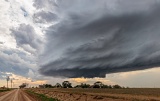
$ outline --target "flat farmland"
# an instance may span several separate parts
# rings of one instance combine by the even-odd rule
[[[52,88],[48,89],[28,89],[37,93],[44,94],[50,97],[59,99],[61,101],[160,101],[160,89],[158,88],[137,88],[119,89],[103,89],[89,88],[85,89],[81,88]]]

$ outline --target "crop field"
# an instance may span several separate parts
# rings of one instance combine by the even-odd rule
[[[107,89],[85,88],[51,88],[49,89],[30,89],[30,90],[40,94],[45,94],[46,96],[58,99],[61,101],[160,101],[160,89],[158,88],[135,88],[117,89]]]

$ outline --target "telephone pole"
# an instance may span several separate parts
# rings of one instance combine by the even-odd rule
[[[11,89],[12,87],[12,82],[13,82],[11,78]]]
[[[6,79],[7,81],[7,89],[8,87],[8,82],[10,79],[8,75]]]
[[[13,84],[13,89],[14,87],[14,82],[12,82]]]

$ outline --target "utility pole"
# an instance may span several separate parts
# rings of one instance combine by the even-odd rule
[[[7,81],[7,89],[8,87],[8,82],[10,79],[8,75],[6,79]]]
[[[13,82],[11,78],[11,89],[12,87],[12,82]]]
[[[14,87],[14,82],[12,82],[13,84],[13,89]]]

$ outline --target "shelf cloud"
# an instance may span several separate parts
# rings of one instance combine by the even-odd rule
[[[160,66],[160,45],[159,41],[160,35],[160,2],[156,0],[136,0],[132,1],[124,0],[103,0],[99,1],[95,0],[73,0],[57,1],[53,3],[48,3],[52,1],[46,0],[35,0],[34,6],[38,9],[47,9],[42,13],[38,13],[37,16],[43,15],[41,19],[40,23],[44,23],[43,21],[55,23],[48,27],[45,31],[46,32],[45,37],[46,38],[43,53],[39,55],[39,66],[41,67],[39,71],[44,75],[49,76],[67,77],[71,78],[80,77],[86,77],[90,78],[95,77],[105,77],[106,74],[110,73],[132,71],[141,70],[155,67]],[[48,5],[46,8],[42,5]],[[53,20],[50,18],[53,14]],[[50,11],[50,13],[47,12]]]

